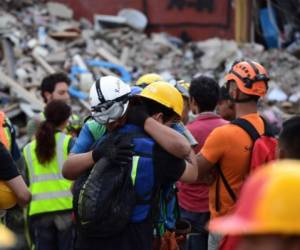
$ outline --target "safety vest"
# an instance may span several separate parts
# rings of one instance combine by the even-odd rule
[[[44,164],[40,164],[36,155],[35,148],[36,150],[36,140],[33,141],[25,146],[23,151],[29,175],[30,186],[29,187],[32,194],[32,199],[29,208],[29,216],[38,214],[58,211],[71,210],[72,208],[72,195],[70,190],[72,182],[65,179],[62,175],[62,169],[64,161],[67,159],[68,153],[68,146],[71,138],[72,137],[60,132],[55,133],[56,147],[56,153],[51,162]]]
[[[118,133],[123,134],[132,134],[135,155],[133,158],[131,174],[131,178],[134,186],[135,191],[137,194],[143,201],[140,205],[138,201],[132,212],[131,221],[136,223],[145,220],[148,216],[150,211],[155,190],[154,186],[155,184],[155,180],[153,160],[152,153],[153,155],[153,147],[155,143],[153,139],[146,135],[142,129],[134,125],[130,124],[126,124],[125,126],[118,130]]]
[[[9,121],[6,117],[4,112],[0,111],[0,140],[4,146],[5,146],[7,150],[11,151],[11,146],[12,142],[11,135],[11,125]]]

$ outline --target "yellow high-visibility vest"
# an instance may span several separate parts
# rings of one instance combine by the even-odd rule
[[[68,153],[68,146],[71,138],[72,137],[60,132],[55,133],[56,149],[56,153],[51,162],[42,165],[39,162],[35,152],[36,146],[36,140],[34,140],[25,146],[23,152],[27,166],[30,184],[29,188],[32,194],[32,199],[29,208],[29,216],[44,213],[68,210],[72,209],[72,195],[70,190],[72,182],[65,179],[62,175],[62,169],[64,161],[67,159]]]

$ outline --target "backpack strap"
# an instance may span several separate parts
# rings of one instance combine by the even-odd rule
[[[220,166],[221,165],[217,163],[216,168],[218,175],[216,181],[215,205],[216,211],[219,212],[221,208],[220,197],[220,179],[221,179],[228,193],[233,201],[236,202],[237,198],[236,195],[229,184]],[[254,126],[248,121],[245,119],[239,118],[232,121],[231,124],[238,126],[244,130],[250,137],[253,142],[254,143],[259,137],[260,139],[260,135]],[[263,122],[264,120],[265,127],[266,129],[266,121],[262,118]]]
[[[221,208],[220,197],[220,177],[223,182],[226,190],[230,196],[233,201],[236,202],[237,198],[235,193],[232,189],[227,180],[223,172],[219,163],[216,164],[216,169],[218,173],[218,175],[216,181],[216,185],[215,202],[215,207],[217,212],[219,212]]]
[[[264,135],[270,137],[274,137],[274,135],[275,137],[274,132],[272,128],[269,123],[268,123],[264,117],[260,116],[264,123]]]
[[[248,121],[245,119],[240,118],[233,120],[231,123],[238,126],[244,130],[249,135],[253,142],[255,142],[259,137],[260,139],[260,134],[259,134],[254,126]],[[263,118],[264,124],[265,122]]]

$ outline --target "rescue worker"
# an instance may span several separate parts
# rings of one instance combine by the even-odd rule
[[[142,104],[131,105],[127,110],[129,103],[127,96],[131,93],[129,88],[121,82],[116,82],[113,86],[102,78],[92,86],[90,94],[91,98],[92,114],[97,122],[105,124],[110,133],[142,133],[144,127],[151,126],[152,121],[154,120],[161,125],[160,127],[168,129],[165,125],[171,125],[174,120],[180,119],[183,108],[183,101],[181,95],[174,87],[167,83],[163,82],[156,82],[149,85],[141,92],[140,96]],[[193,164],[187,164],[185,161],[171,155],[164,150],[149,137],[143,138],[139,142],[138,137],[133,142],[135,147],[141,150],[148,150],[149,156],[139,155],[138,150],[136,152],[140,160],[136,162],[137,166],[135,185],[136,192],[142,197],[154,192],[161,184],[180,180],[188,182],[196,181],[197,167],[194,162],[192,151],[190,157]],[[91,237],[84,234],[79,234],[76,249],[97,249],[99,245],[104,249],[152,249],[152,225],[153,219],[150,212],[152,204],[135,207],[131,217],[131,221],[121,233],[103,238]],[[110,159],[111,155],[109,152],[114,152],[116,148],[105,148],[106,143],[104,141],[96,145],[95,149],[90,153],[86,155],[86,161],[90,164],[78,169],[75,174],[74,166],[69,168],[64,165],[64,175],[69,174],[73,172],[70,176],[78,175],[91,168],[93,163],[104,157]],[[166,133],[162,133],[157,131],[153,131],[154,136],[165,137]],[[115,155],[120,158],[120,153]],[[167,143],[171,143],[169,139]]]
[[[144,88],[148,85],[154,82],[158,81],[162,81],[164,80],[159,74],[153,73],[148,73],[143,75],[137,80],[135,85],[139,87]]]
[[[70,101],[70,96],[68,90],[70,84],[70,80],[66,74],[64,73],[55,73],[47,76],[43,79],[40,87],[41,95],[43,99],[45,104],[47,104],[53,100],[59,100],[63,101],[67,103]],[[33,137],[36,132],[39,125],[45,118],[44,112],[40,112],[32,118],[32,119],[28,121],[27,126],[27,134],[29,138],[33,138]]]
[[[96,115],[99,113],[95,112],[92,113],[93,119],[91,123],[99,129],[94,129],[99,132],[93,137],[91,133],[88,129],[89,124],[84,126],[79,136],[76,140],[75,144],[72,148],[71,153],[64,164],[63,173],[66,178],[73,180],[77,178],[81,173],[92,166],[95,162],[92,157],[91,146],[105,134],[106,130],[107,120],[103,121],[106,117],[105,116],[99,120]],[[170,153],[182,159],[187,159],[189,156],[191,151],[191,147],[184,137],[175,131],[159,123],[154,119],[148,118],[144,125],[145,131],[165,149]],[[130,87],[118,78],[111,76],[100,77],[101,84],[104,86],[103,92],[107,94],[107,100],[113,101],[126,94],[129,98],[131,92]],[[90,98],[99,101],[95,87],[90,93]],[[111,86],[115,86],[116,85],[121,90],[114,95],[109,92],[114,92]],[[107,109],[107,113],[115,111],[112,105],[111,110]],[[129,104],[125,106],[121,103],[126,112]],[[103,115],[106,113],[100,113]],[[107,129],[111,131],[111,128]]]
[[[189,103],[189,90],[190,84],[183,80],[181,80],[176,82],[175,86],[182,95],[184,103],[184,108],[182,116],[182,120],[183,124],[187,124],[189,119],[190,104]]]
[[[199,152],[209,134],[217,127],[218,127],[228,123],[214,112],[219,98],[219,93],[220,89],[218,83],[213,78],[206,76],[200,76],[193,79],[189,89],[190,101],[191,109],[196,116],[194,121],[188,124],[187,128],[197,140],[198,144],[194,149],[195,153]],[[209,188],[208,184],[187,184],[178,182],[178,194],[180,209],[180,213],[182,218],[190,221],[193,233],[198,233],[199,249],[207,249],[208,232],[206,231],[205,227],[210,217],[208,196]]]
[[[76,139],[74,146],[72,147],[71,154],[77,154],[84,153],[88,152],[94,143],[104,135],[107,131],[105,125],[101,124],[96,121],[91,117],[87,120],[86,120]],[[131,86],[131,90],[130,95],[131,96],[135,95],[141,92],[142,88],[141,88],[137,86]],[[112,81],[116,79],[115,77],[109,76],[108,75],[107,80],[108,81]]]
[[[69,117],[71,114],[71,108],[64,102],[60,100],[53,100],[47,104],[44,111],[45,119],[40,125],[36,133],[34,140],[25,146],[23,152],[28,172],[29,186],[32,193],[32,198],[28,210],[28,217],[32,242],[36,250],[54,249],[58,249],[62,250],[73,249],[74,237],[74,232],[71,215],[72,205],[71,182],[63,178],[61,172],[64,160],[66,159],[71,145],[71,136],[62,132],[65,128],[68,122]]]
[[[235,202],[231,195],[227,190],[219,175],[214,173],[216,164],[219,166],[219,169],[223,174],[237,198],[244,180],[248,174],[249,165],[251,154],[251,150],[253,142],[246,132],[241,128],[233,124],[229,124],[217,128],[208,136],[201,150],[197,156],[199,171],[198,181],[209,176],[216,177],[210,186],[209,195],[209,203],[211,218],[215,218],[230,213],[233,209]],[[226,76],[227,81],[226,85],[229,91],[230,98],[234,101],[236,113],[236,117],[243,118],[252,124],[261,136],[264,132],[264,122],[258,113],[257,108],[258,99],[266,94],[268,87],[268,75],[266,69],[260,64],[256,62],[247,60],[241,60],[234,63]],[[209,233],[208,249],[213,250],[217,249],[222,236]]]
[[[300,222],[299,218],[300,204],[299,196],[300,182],[300,162],[291,160],[282,160],[262,167],[253,174],[246,182],[241,192],[240,197],[232,214],[213,219],[209,224],[209,231],[224,235],[228,235],[239,238],[237,245],[234,249],[239,250],[300,250]]]

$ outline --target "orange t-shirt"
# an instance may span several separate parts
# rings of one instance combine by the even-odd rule
[[[208,137],[203,147],[200,152],[204,158],[213,164],[219,163],[226,179],[234,192],[238,196],[240,190],[245,178],[248,174],[252,147],[253,143],[249,135],[241,128],[232,124],[228,124],[221,127],[216,128]],[[221,178],[220,181],[220,210],[218,213],[215,207],[216,185],[216,181],[210,186],[209,195],[209,206],[212,218],[230,213],[234,206],[234,202],[225,188]],[[252,123],[261,135],[264,131],[264,124],[258,113],[251,113],[251,114],[240,117],[247,120]]]

